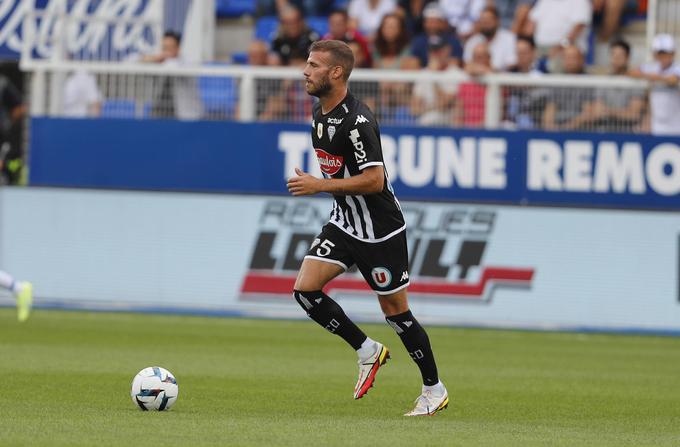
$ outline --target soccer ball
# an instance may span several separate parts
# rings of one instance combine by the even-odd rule
[[[175,377],[167,370],[161,367],[147,367],[139,372],[133,379],[131,391],[131,396],[134,403],[143,411],[153,410],[162,411],[170,409],[177,399],[178,395],[178,386]]]

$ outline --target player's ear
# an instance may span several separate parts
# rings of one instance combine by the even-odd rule
[[[337,80],[342,78],[343,74],[343,68],[340,66],[336,66],[334,67],[331,75],[333,79]]]

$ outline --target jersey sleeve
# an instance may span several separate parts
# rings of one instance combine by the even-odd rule
[[[368,114],[359,113],[354,116],[349,117],[354,120],[354,124],[350,128],[348,137],[351,145],[348,149],[352,151],[350,155],[356,162],[358,169],[361,170],[371,166],[383,166],[382,153],[377,124],[374,117]]]

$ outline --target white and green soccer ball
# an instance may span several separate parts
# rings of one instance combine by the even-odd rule
[[[146,411],[155,410],[160,411],[169,410],[177,400],[178,394],[178,386],[174,375],[164,368],[155,366],[143,369],[135,376],[132,383],[131,394],[132,400],[141,410]]]

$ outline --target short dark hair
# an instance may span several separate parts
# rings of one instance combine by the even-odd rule
[[[330,64],[342,67],[344,80],[347,81],[354,66],[354,55],[351,48],[344,42],[337,40],[320,40],[313,43],[310,47],[309,52],[325,52],[330,54]]]
[[[338,14],[343,16],[344,19],[348,21],[349,17],[348,13],[346,9],[338,8],[335,9],[333,9],[328,15],[328,17]]]
[[[609,46],[611,50],[612,49],[618,47],[622,48],[626,54],[626,56],[630,56],[630,54],[631,48],[629,43],[623,39],[622,38],[618,38],[611,42]]]
[[[536,47],[535,41],[533,37],[531,36],[523,35],[521,35],[517,37],[517,42],[523,41],[530,45],[532,49],[535,49]]]
[[[488,12],[492,13],[495,17],[497,20],[499,17],[499,13],[498,9],[494,6],[487,6],[481,11],[484,12]]]
[[[178,46],[179,45],[181,44],[182,35],[179,32],[172,30],[168,30],[163,34],[163,38],[171,38],[175,40]]]

